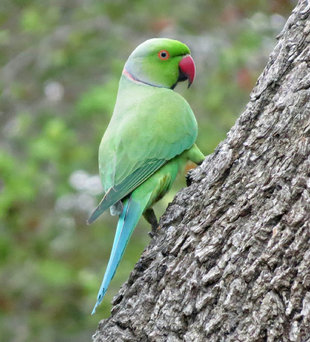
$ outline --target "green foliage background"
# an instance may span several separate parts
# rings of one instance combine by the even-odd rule
[[[149,228],[142,219],[132,238],[123,260],[103,302],[95,316],[90,316],[111,248],[116,222],[108,213],[89,228],[85,223],[88,215],[99,199],[101,190],[97,175],[97,150],[102,135],[112,113],[120,74],[127,56],[140,42],[152,37],[164,36],[178,39],[188,44],[197,63],[197,79],[188,91],[184,85],[176,87],[188,100],[196,114],[199,125],[199,146],[207,154],[211,153],[232,126],[248,100],[250,91],[263,68],[269,53],[276,42],[276,38],[295,2],[287,0],[184,1],[106,0],[102,1],[34,0],[1,0],[0,8],[0,235],[0,341],[89,341],[100,319],[109,315],[111,299],[128,276],[149,240],[148,233]],[[172,192],[155,208],[160,215],[177,190],[185,184],[183,174]]]

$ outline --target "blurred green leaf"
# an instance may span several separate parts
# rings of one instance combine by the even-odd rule
[[[66,266],[63,262],[59,261],[58,262],[53,260],[41,260],[43,261],[37,264],[37,270],[38,274],[42,277],[42,281],[43,281],[50,286],[65,286],[69,284],[71,279],[72,279],[73,275],[72,269]]]
[[[88,117],[95,114],[100,113],[105,113],[109,116],[112,114],[116,97],[118,84],[118,80],[114,80],[109,82],[101,86],[97,86],[93,87],[83,94],[77,105],[78,112],[82,115]]]

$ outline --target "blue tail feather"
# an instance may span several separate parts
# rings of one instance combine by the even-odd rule
[[[97,307],[101,302],[114,275],[123,255],[128,242],[133,231],[147,204],[150,197],[150,195],[145,197],[142,203],[133,199],[132,197],[125,201],[124,204],[123,210],[119,218],[115,236],[111,253],[107,268],[100,288],[98,293],[97,300],[92,312],[92,316],[95,312]]]

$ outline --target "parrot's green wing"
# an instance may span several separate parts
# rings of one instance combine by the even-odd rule
[[[183,97],[169,89],[144,86],[133,84],[125,93],[127,100],[125,104],[120,105],[116,104],[115,111],[101,143],[99,153],[99,160],[101,177],[106,193],[102,200],[89,219],[89,223],[93,222],[99,215],[109,207],[125,197],[154,173],[168,161],[191,147],[195,142],[197,135],[197,122],[190,107]],[[139,103],[135,103],[134,90],[139,91]]]
[[[116,185],[109,189],[101,201],[88,220],[89,224],[98,218],[104,211],[134,190],[137,187],[147,179],[163,165],[167,162],[163,159],[161,160],[156,160],[148,161],[141,167],[128,176],[120,183]]]

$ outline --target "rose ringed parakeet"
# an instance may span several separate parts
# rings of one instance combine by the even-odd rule
[[[157,221],[153,211],[150,207],[164,195],[170,188],[179,170],[183,168],[189,159],[198,165],[204,160],[204,156],[195,144],[197,133],[197,123],[194,115],[189,105],[184,98],[173,90],[177,82],[188,80],[190,86],[195,76],[195,66],[188,47],[177,40],[156,38],[148,40],[137,47],[128,58],[121,77],[115,106],[112,118],[103,136],[99,149],[99,170],[105,194],[101,202],[89,218],[88,223],[92,223],[99,216],[110,207],[112,213],[120,215],[108,265],[100,288],[95,306],[92,313],[101,302],[120,262],[129,239],[139,219],[143,215],[153,227],[157,225]]]

